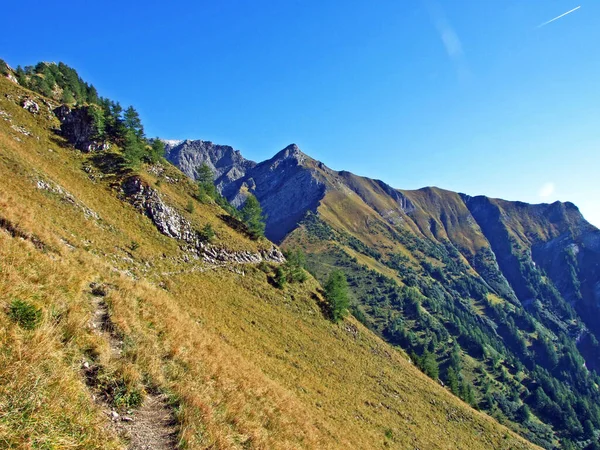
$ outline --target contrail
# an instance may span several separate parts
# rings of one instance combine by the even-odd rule
[[[581,6],[578,6],[573,9],[562,14],[552,19],[537,26],[538,29],[546,25],[563,17],[579,9],[580,9]]]

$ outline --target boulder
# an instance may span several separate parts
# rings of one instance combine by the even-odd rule
[[[39,105],[34,101],[27,97],[23,100],[22,105],[22,107],[31,113],[35,114],[39,113],[40,109]]]

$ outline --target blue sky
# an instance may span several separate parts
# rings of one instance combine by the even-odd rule
[[[287,0],[152,2],[133,1],[65,2],[10,2],[3,6],[3,31],[0,37],[0,56],[12,65],[29,65],[41,60],[66,62],[97,87],[101,95],[135,106],[140,112],[148,135],[175,139],[194,138],[232,145],[249,158],[262,161],[292,142],[333,168],[384,180],[395,187],[408,189],[433,185],[457,191],[531,202],[569,200],[578,205],[588,220],[600,227],[600,184],[597,179],[600,160],[600,57],[600,2],[593,0],[446,0],[311,1]],[[578,10],[544,26],[539,25],[578,6]]]

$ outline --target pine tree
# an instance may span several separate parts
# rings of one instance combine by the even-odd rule
[[[439,377],[439,367],[434,354],[427,351],[425,351],[421,358],[422,362],[422,368],[423,372],[436,381]]]
[[[277,267],[274,280],[275,284],[279,289],[283,289],[285,286],[287,282],[287,277],[286,273],[283,268],[283,267],[279,266],[281,267]]]
[[[240,211],[243,222],[246,224],[250,235],[253,239],[258,239],[259,237],[264,236],[265,224],[261,206],[259,202],[253,194],[249,194],[244,205]]]
[[[92,138],[98,140],[103,140],[105,136],[105,130],[106,126],[104,114],[103,110],[97,106],[94,105],[89,107],[87,111],[92,120],[93,125],[95,132]],[[69,91],[63,91],[63,93]]]
[[[164,156],[165,150],[165,146],[163,142],[157,137],[152,142],[151,147],[149,153],[146,158],[149,163],[155,163],[159,161]]]
[[[333,322],[337,322],[344,317],[347,312],[349,305],[348,286],[345,274],[340,270],[334,270],[330,275],[325,286],[325,296],[330,305]]]
[[[72,93],[72,92],[67,89],[63,89],[62,95],[61,99],[62,103],[67,104],[71,104],[75,102],[75,99]]]
[[[202,202],[206,196],[207,196],[213,199],[216,199],[218,195],[216,188],[214,184],[214,173],[208,164],[205,161],[199,168],[197,173],[196,178],[198,184],[199,192],[199,197]]]
[[[145,135],[144,134],[144,130],[139,115],[133,106],[129,106],[125,111],[123,115],[123,122],[127,130],[133,132],[138,139],[143,139]]]
[[[133,132],[129,131],[126,136],[124,145],[123,146],[123,156],[125,160],[125,167],[132,170],[136,170],[140,165],[145,152],[144,145]]]
[[[307,277],[306,273],[304,269],[305,265],[305,255],[300,249],[296,249],[291,251],[286,254],[287,261],[285,265],[287,272],[287,277],[290,282],[304,282]]]
[[[459,383],[457,374],[455,370],[451,365],[448,369],[446,379],[446,383],[449,388],[453,394],[458,395],[459,395]]]

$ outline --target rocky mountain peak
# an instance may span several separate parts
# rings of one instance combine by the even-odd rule
[[[255,162],[245,159],[239,151],[230,146],[215,144],[209,141],[197,140],[162,140],[165,144],[165,157],[172,163],[179,167],[185,174],[196,180],[200,168],[203,164],[207,164],[213,171],[215,175],[215,183],[219,189],[243,177],[249,169],[257,165]]]
[[[304,165],[305,162],[313,159],[301,151],[299,147],[296,144],[292,143],[279,152],[272,158],[267,162],[273,167],[277,167],[280,163],[285,161],[287,164],[298,165]]]

